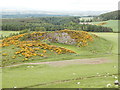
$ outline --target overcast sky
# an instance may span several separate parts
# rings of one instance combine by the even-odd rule
[[[8,9],[20,9],[29,10],[27,9],[32,10],[32,9],[35,10],[39,10],[54,11],[90,11],[88,10],[93,11],[97,11],[108,10],[112,11],[113,10],[117,10],[118,8],[118,1],[120,0],[1,0],[0,4],[0,8],[5,9],[5,8]]]

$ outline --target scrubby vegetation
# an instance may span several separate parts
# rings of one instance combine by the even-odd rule
[[[86,32],[82,31],[76,31],[72,30],[74,31],[68,30],[60,30],[62,31],[50,32],[39,32],[27,33],[21,34],[6,38],[2,40],[2,47],[5,48],[11,46],[11,45],[15,46],[11,48],[14,49],[12,50],[16,49],[13,56],[12,57],[11,55],[12,59],[16,59],[18,57],[25,57],[20,61],[24,61],[22,62],[29,60],[31,57],[36,56],[44,57],[48,57],[52,54],[46,53],[49,52],[54,53],[60,55],[60,54],[73,53],[77,53],[73,51],[65,48],[64,47],[60,47],[52,45],[50,45],[46,42],[42,42],[46,40],[50,42],[51,43],[56,42],[56,43],[73,44],[79,46],[79,47],[86,46],[88,45],[88,41],[93,41],[93,39],[91,35]],[[2,65],[6,64],[7,61],[8,63],[8,60],[4,59],[8,54],[9,53],[2,53],[3,58],[4,60],[3,59],[3,63]]]

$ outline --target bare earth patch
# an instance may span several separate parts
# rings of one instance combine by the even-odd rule
[[[58,61],[51,62],[49,63],[50,65],[59,66],[67,65],[74,64],[101,64],[109,61],[106,59],[76,59],[72,60]]]
[[[54,66],[61,66],[73,64],[100,64],[108,62],[108,60],[106,59],[94,58],[96,59],[75,59],[71,60],[59,61],[50,62],[47,64]]]
[[[25,63],[19,64],[8,66],[5,67],[11,67],[23,65],[33,65],[46,64],[54,66],[62,66],[74,64],[100,64],[110,62],[110,60],[102,58],[93,58],[89,59],[75,59],[71,60],[57,61],[44,62],[32,63]]]

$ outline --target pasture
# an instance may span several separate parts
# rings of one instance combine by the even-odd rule
[[[120,26],[118,25],[120,22],[120,20],[109,20],[107,21],[94,22],[90,22],[96,25],[98,25],[102,23],[107,23],[102,25],[102,26],[109,27],[111,27],[113,30],[113,32],[119,32]]]
[[[114,65],[117,67],[116,65],[116,61],[112,61],[112,64],[111,62],[103,64],[77,64],[61,66],[47,65],[26,65],[15,67],[7,68],[3,69],[3,88],[7,87],[14,88],[12,87],[23,88],[25,87],[30,88],[66,88],[86,88],[84,87],[88,88],[92,87],[101,88],[106,87],[107,84],[110,83],[112,84],[112,87],[116,87],[113,84],[116,79],[113,77],[117,76],[117,68],[115,68],[114,69]],[[76,84],[79,82],[80,82],[80,84]],[[97,82],[101,82],[102,83],[97,83]],[[102,68],[97,68],[100,67]],[[9,84],[8,82],[9,79]]]
[[[64,47],[75,51],[79,54],[77,55],[72,55],[74,56],[66,55],[65,55],[57,57],[47,58],[40,61],[40,59],[36,58],[36,60],[31,62],[35,63],[48,61],[47,62],[49,63],[37,64],[25,64],[12,67],[6,67],[1,70],[3,70],[2,75],[2,81],[3,79],[2,86],[4,88],[15,88],[13,87],[21,88],[116,88],[115,84],[114,86],[114,81],[117,80],[118,74],[118,34],[116,33],[93,33],[99,36],[101,38],[96,39],[95,43],[90,43],[90,45],[86,47],[79,48],[74,46],[61,44],[51,43],[53,45],[63,46]],[[81,62],[87,59],[86,63],[69,63],[65,61],[70,59],[75,61],[80,60],[80,62]],[[111,84],[111,86],[109,87],[107,87],[107,84]],[[64,62],[60,64],[59,61],[63,60],[62,61]],[[53,61],[53,63],[51,62],[52,64],[49,64],[50,62],[51,61]],[[103,62],[99,62],[99,60],[101,61],[105,61]],[[94,62],[91,63],[92,59]],[[59,62],[54,62],[57,61]],[[92,52],[91,50],[92,48]]]

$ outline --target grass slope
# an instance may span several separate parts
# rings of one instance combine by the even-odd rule
[[[89,45],[84,47],[78,47],[73,45],[69,45],[57,43],[51,43],[51,45],[54,45],[66,48],[67,49],[69,49],[76,52],[78,54],[64,54],[58,55],[54,52],[51,52],[47,50],[47,51],[46,55],[49,57],[44,57],[44,58],[39,56],[35,56],[31,58],[27,61],[25,61],[23,62],[24,57],[21,55],[17,55],[17,56],[14,60],[13,58],[15,55],[13,54],[21,48],[19,48],[13,45],[12,46],[4,47],[2,49],[2,53],[11,53],[10,55],[4,56],[2,57],[4,61],[3,64],[4,65],[10,65],[20,63],[35,62],[40,62],[51,61],[66,60],[74,59],[87,58],[91,58],[95,57],[94,58],[108,55],[112,55],[111,54],[112,45],[110,41],[108,41],[101,37],[102,38],[96,37],[94,37],[94,41],[93,42],[89,42]]]
[[[89,51],[91,47],[95,50],[97,51],[99,57],[100,52],[102,55],[100,56],[104,56],[104,54],[109,51],[106,50],[109,48],[109,44],[111,45],[112,43],[113,48],[111,48],[111,54],[108,54],[107,57],[104,57],[104,58],[109,60],[110,62],[103,64],[94,64],[90,65],[86,64],[80,65],[82,64],[74,65],[75,64],[71,65],[64,66],[58,67],[60,66],[54,67],[56,66],[40,65],[33,65],[32,64],[33,68],[28,68],[28,65],[26,65],[15,67],[7,68],[3,68],[3,74],[2,72],[3,80],[3,88],[11,88],[16,87],[20,88],[24,87],[33,88],[81,88],[79,87],[84,88],[106,88],[106,86],[108,83],[112,84],[112,87],[116,87],[113,84],[116,79],[112,76],[110,75],[117,74],[118,68],[117,60],[118,58],[116,51],[117,51],[117,44],[116,46],[118,40],[117,33],[110,33],[112,34],[106,33],[94,33],[96,34],[105,39],[102,39],[101,40],[102,42],[100,43],[99,40],[96,40],[96,45],[95,47],[95,43],[91,43],[90,48],[88,47],[83,47],[80,49],[76,48],[78,47],[69,46],[61,44],[55,44],[58,45],[63,46],[76,51],[79,52],[77,53],[82,55],[78,56],[74,56],[73,58],[78,58],[82,57],[84,58],[88,57],[89,59],[90,54],[94,56],[92,57],[96,57],[98,55],[95,53],[90,53]],[[47,60],[51,60],[53,59],[55,60],[63,59],[63,58],[63,57],[54,57]],[[60,82],[62,80],[68,80],[68,82]],[[47,83],[47,85],[39,85],[42,83]],[[106,40],[103,40],[106,39],[111,43],[109,43],[108,44]],[[88,78],[86,77],[91,77],[89,76],[94,76],[96,77]],[[77,78],[81,78],[81,77],[86,79],[75,79]],[[64,58],[65,59],[67,59],[69,56],[66,55],[66,58]],[[102,47],[97,46],[100,44],[101,46]],[[113,68],[113,66],[116,66],[116,68]],[[77,82],[80,82],[80,84],[77,84]],[[51,82],[55,82],[55,83],[49,83]],[[104,43],[103,46],[101,43]],[[96,74],[99,73],[100,75]],[[88,50],[88,52],[85,51]],[[88,56],[86,54],[87,52]],[[37,59],[36,62],[38,62]],[[57,81],[58,81],[57,84],[56,81]],[[99,48],[100,50],[97,49]],[[75,80],[70,80],[73,79]],[[103,54],[101,53],[105,53]]]
[[[112,49],[111,53],[116,55],[119,54],[120,54],[119,49],[118,51],[119,48],[118,47],[119,33],[93,33],[97,35],[98,35],[98,36],[103,38],[112,43]]]
[[[52,45],[57,45],[58,46],[65,47],[66,48],[74,51],[81,56],[85,56],[92,55],[97,56],[99,54],[100,56],[100,54],[104,55],[102,54],[106,55],[104,54],[110,54],[111,50],[111,42],[108,41],[103,38],[96,37],[96,39],[95,37],[93,42],[89,42],[89,45],[84,47],[79,47],[81,48],[72,45],[68,45],[57,43],[52,43]]]

